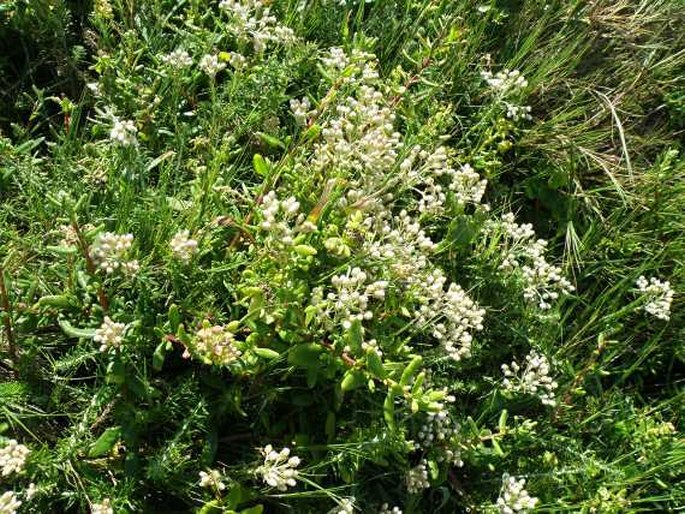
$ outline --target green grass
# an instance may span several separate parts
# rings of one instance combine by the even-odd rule
[[[0,494],[12,490],[23,503],[18,512],[91,512],[92,506],[110,498],[115,512],[338,512],[349,498],[358,512],[378,512],[384,502],[407,513],[496,512],[504,474],[524,479],[539,512],[675,512],[685,507],[685,328],[681,301],[685,283],[685,163],[683,137],[685,114],[685,5],[681,0],[551,1],[378,0],[368,3],[273,1],[276,22],[293,29],[296,40],[268,41],[262,54],[214,3],[190,1],[30,2],[16,0],[0,6],[0,46],[9,49],[0,60],[0,321],[0,447],[13,438],[32,450],[22,471],[0,478]],[[342,115],[348,98],[363,98],[356,63],[339,76],[323,60],[335,46],[368,52],[380,79],[367,82],[383,94],[372,106],[394,113],[392,128],[403,142],[375,173],[373,141],[359,140],[373,124],[345,127],[353,153],[340,146],[324,157],[331,122]],[[548,242],[546,256],[576,288],[544,310],[523,299],[527,281],[521,269],[500,267],[510,245],[499,219],[509,211]],[[485,310],[482,331],[472,327],[471,356],[453,361],[432,333],[445,316],[434,302],[426,319],[414,315],[431,269],[439,270]],[[488,183],[483,198],[463,205],[448,193],[440,213],[420,210],[419,199],[437,178],[418,160],[406,169],[401,163],[417,144],[429,154],[445,145],[452,168],[467,164]],[[354,267],[388,284],[385,296],[368,301],[374,317],[348,325],[313,308],[317,287],[336,293],[331,279]],[[506,391],[500,365],[523,361],[532,349],[548,358],[557,402],[547,407],[534,395]],[[402,257],[410,242],[395,243],[396,257],[380,257],[369,250],[385,237],[376,224],[405,209],[438,246]],[[296,234],[293,245],[262,227],[269,191],[298,200],[300,213],[317,228]],[[128,258],[139,261],[138,273],[106,275],[95,268],[93,245],[102,232],[135,235]],[[301,458],[296,485],[281,492],[261,479],[262,449],[267,443]],[[635,282],[642,276],[668,280],[675,293],[668,322],[649,315]],[[203,322],[222,328],[241,358],[219,365],[201,349]],[[442,409],[458,428],[446,443],[415,445],[430,413]],[[92,336],[106,316],[128,325],[121,348],[102,353]],[[528,84],[501,99],[480,73],[519,69]],[[134,121],[136,145],[121,147],[109,137],[114,122],[110,108],[119,119]],[[174,257],[169,240],[186,228],[198,245],[188,264]],[[425,459],[430,487],[409,494],[406,475]],[[315,110],[304,127],[297,124],[288,101],[306,96]],[[180,46],[194,59],[191,67],[173,71],[161,58]],[[212,78],[197,66],[204,54],[218,54],[227,67]],[[226,490],[200,487],[200,471],[219,469]],[[508,118],[506,103],[531,107],[531,120]],[[238,52],[248,58],[245,68],[234,68],[222,52]],[[428,264],[405,275],[396,264],[414,264],[421,253]],[[63,225],[80,232],[80,240],[63,245]],[[442,460],[447,449],[460,454],[462,466]],[[360,344],[376,339],[381,355]],[[38,488],[32,499],[25,494],[31,482]],[[411,232],[392,220],[402,238]]]

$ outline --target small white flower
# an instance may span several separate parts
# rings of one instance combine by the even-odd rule
[[[194,63],[188,52],[183,49],[179,48],[170,53],[161,57],[162,62],[174,68],[180,69],[189,67]]]
[[[330,510],[327,514],[354,514],[355,510],[355,498],[343,498],[337,506]]]
[[[379,513],[380,514],[403,514],[401,509],[399,507],[395,506],[391,508],[390,508],[388,503],[384,503],[381,507]]]
[[[195,239],[191,239],[189,230],[183,230],[178,232],[177,232],[170,242],[170,244],[174,257],[175,257],[185,263],[189,262],[194,254],[196,254],[198,249],[198,243]]]
[[[30,483],[26,491],[25,490],[25,495],[27,500],[31,500],[36,494],[37,492],[37,488],[34,482]]]
[[[121,120],[115,117],[113,121],[113,126],[110,132],[110,139],[124,147],[132,146],[137,143],[136,135],[137,133],[137,129],[133,121],[129,120]]]
[[[275,487],[280,491],[286,491],[288,487],[295,487],[298,476],[297,468],[301,462],[298,456],[290,457],[290,449],[286,447],[279,451],[274,450],[270,444],[259,450],[264,457],[264,463],[256,470],[256,474],[261,477],[264,482],[271,487]]]
[[[134,238],[132,234],[126,234],[120,235],[109,232],[99,234],[90,249],[90,254],[95,262],[101,270],[108,274],[112,274],[119,269],[127,273],[132,274],[138,271],[139,267],[138,262],[134,260],[129,260],[127,254],[131,247]]]
[[[636,284],[643,297],[647,303],[642,307],[645,311],[659,319],[667,321],[670,319],[670,313],[674,292],[668,281],[662,281],[652,276],[648,281],[645,276],[640,276],[637,281]]]
[[[0,514],[16,514],[18,508],[21,506],[22,502],[18,500],[16,494],[12,491],[7,491],[0,496]]]
[[[215,75],[226,67],[225,63],[219,61],[218,56],[216,55],[207,54],[202,57],[199,63],[199,68],[203,71],[208,75],[213,78]]]
[[[14,439],[10,439],[4,447],[0,451],[0,468],[2,469],[1,476],[7,476],[13,473],[18,473],[22,471],[25,465],[26,459],[30,453],[29,447],[19,443]]]
[[[225,326],[210,326],[209,322],[205,322],[203,328],[198,331],[192,341],[192,347],[193,353],[207,364],[222,365],[229,365],[238,359],[242,353],[235,345],[235,335]]]
[[[405,478],[405,482],[407,490],[410,494],[416,494],[420,492],[424,489],[429,488],[430,484],[428,478],[428,473],[425,460],[410,470],[409,470]]]
[[[91,509],[91,514],[113,514],[114,511],[111,505],[111,499],[107,498],[98,503],[92,504]]]
[[[525,357],[526,362],[525,368],[521,369],[521,366],[515,361],[508,365],[504,363],[501,367],[504,376],[503,385],[506,390],[517,393],[530,394],[539,398],[544,405],[552,406],[556,405],[555,394],[554,392],[558,385],[550,375],[550,364],[546,357],[533,350]]]
[[[241,70],[245,68],[247,64],[247,60],[242,54],[235,52],[231,52],[229,62],[233,68],[237,70]]]
[[[199,473],[200,479],[200,487],[210,488],[218,491],[222,491],[226,489],[226,485],[222,481],[222,475],[217,469],[211,469],[207,471],[209,472],[202,471]]]
[[[99,351],[104,352],[114,348],[119,348],[123,341],[123,334],[127,327],[127,325],[123,323],[114,322],[109,316],[105,316],[104,320],[101,326],[96,330],[93,338],[95,342],[100,343]]]
[[[527,513],[534,509],[538,502],[538,499],[530,496],[524,488],[526,482],[525,479],[515,480],[517,478],[505,475],[503,481],[501,492],[496,504],[499,509],[501,514],[506,514]]]

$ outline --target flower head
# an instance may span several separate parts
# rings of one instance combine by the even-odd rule
[[[113,509],[111,505],[111,501],[108,497],[100,503],[93,504],[91,508],[91,514],[112,514],[114,513]]]
[[[298,456],[290,456],[290,449],[286,447],[279,451],[274,450],[270,444],[259,450],[264,457],[264,463],[256,470],[256,474],[260,476],[265,483],[272,487],[276,487],[280,491],[286,491],[288,487],[295,487],[298,474],[297,468],[301,462]]]
[[[0,496],[0,514],[16,514],[18,508],[21,506],[22,502],[18,500],[16,494],[12,491],[7,491]]]
[[[10,439],[4,447],[0,449],[0,460],[1,476],[7,476],[13,473],[18,473],[22,471],[24,467],[26,459],[30,453],[29,448],[22,444],[20,444],[14,439]]]
[[[170,242],[170,244],[174,257],[175,257],[185,263],[189,262],[194,254],[197,253],[198,243],[195,239],[192,239],[188,236],[190,235],[189,230],[184,230],[177,232]]]
[[[99,351],[105,352],[113,348],[119,348],[123,340],[123,335],[127,325],[113,321],[107,316],[105,316],[103,323],[95,332],[94,341],[100,343]]]

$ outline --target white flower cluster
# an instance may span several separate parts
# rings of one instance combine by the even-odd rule
[[[500,495],[497,500],[496,504],[502,514],[526,513],[534,509],[538,502],[538,499],[529,495],[525,488],[526,479],[522,479],[518,480],[514,477],[505,475],[503,478],[503,483]]]
[[[110,139],[116,143],[124,147],[132,146],[137,143],[136,135],[137,133],[137,129],[134,122],[130,120],[122,120],[116,117],[113,117],[113,125],[110,131]]]
[[[518,106],[510,103],[504,102],[507,109],[506,116],[516,122],[523,119],[526,120],[532,120],[531,112],[532,108],[529,106]]]
[[[168,54],[162,56],[161,61],[166,64],[173,68],[180,69],[186,68],[192,66],[193,62],[191,57],[188,52],[181,48],[178,48]]]
[[[504,233],[505,257],[500,266],[502,270],[509,271],[520,269],[524,284],[524,298],[530,302],[536,303],[541,310],[551,309],[551,302],[556,300],[562,295],[569,294],[576,289],[566,278],[561,275],[561,269],[548,263],[545,258],[547,246],[547,241],[540,239],[535,239],[535,233],[531,224],[517,224],[513,213],[507,213],[502,216],[501,222],[490,223],[487,231],[498,225]]]
[[[355,498],[343,498],[337,506],[329,511],[328,514],[354,514],[355,508]]]
[[[296,233],[308,233],[316,230],[316,226],[305,219],[304,212],[298,215],[300,204],[293,195],[283,200],[279,200],[275,191],[272,190],[263,197],[260,209],[261,219],[260,228],[267,233],[268,239],[268,243],[280,249],[292,246],[294,242],[294,237]]]
[[[508,365],[504,363],[501,368],[504,375],[503,386],[506,390],[517,393],[530,394],[539,398],[544,405],[552,406],[556,405],[555,394],[554,392],[558,385],[550,375],[550,364],[546,357],[533,350],[525,358],[525,367],[522,369],[520,365],[515,361]]]
[[[667,321],[670,319],[670,313],[674,292],[668,281],[662,281],[652,276],[648,281],[645,276],[640,276],[636,283],[639,290],[642,294],[647,303],[642,307],[645,311],[659,319]]]
[[[14,439],[10,439],[4,447],[0,449],[0,467],[2,470],[1,475],[4,477],[8,476],[13,473],[18,473],[22,471],[25,465],[26,459],[30,453],[29,447],[19,443]]]
[[[506,69],[493,75],[493,73],[489,71],[482,71],[481,76],[496,93],[502,96],[516,93],[527,87],[528,83],[524,76],[517,70],[510,70]]]
[[[388,503],[385,503],[381,505],[380,509],[379,514],[403,514],[402,510],[399,507],[395,506],[391,508],[390,507]]]
[[[139,267],[138,261],[134,260],[129,260],[127,254],[131,247],[134,238],[132,234],[127,234],[119,235],[109,232],[98,234],[95,241],[90,248],[90,253],[97,266],[108,274],[113,274],[118,268],[127,273],[133,274],[138,271]]]
[[[417,436],[419,441],[417,447],[427,450],[434,448],[438,451],[437,459],[440,461],[446,461],[455,466],[462,467],[464,463],[463,462],[460,449],[454,446],[452,439],[458,432],[459,426],[452,421],[447,410],[444,408],[436,412],[428,412],[426,421],[420,428]],[[455,397],[448,397],[453,400]]]
[[[381,280],[367,283],[368,274],[358,267],[348,268],[347,273],[331,277],[331,282],[336,292],[330,292],[324,297],[322,288],[316,288],[312,296],[312,305],[316,306],[320,312],[330,315],[336,320],[341,321],[344,329],[349,329],[355,320],[363,321],[373,319],[373,312],[368,308],[370,299],[384,300],[388,282]]]
[[[306,97],[304,97],[300,100],[294,98],[289,101],[289,106],[294,118],[298,125],[304,126],[307,124],[307,120],[316,114],[316,110],[312,110],[310,100]]]
[[[260,53],[264,51],[268,42],[289,43],[295,40],[295,35],[292,29],[278,23],[276,17],[272,15],[270,7],[265,7],[265,3],[260,0],[222,0],[219,5],[220,9],[227,13],[230,18],[230,27],[236,35],[251,38],[255,52]]]
[[[208,364],[221,365],[229,365],[240,357],[242,353],[235,345],[235,337],[232,331],[225,326],[208,326],[207,322],[206,325],[196,333],[192,341],[192,348],[197,355]]]
[[[479,307],[466,293],[460,285],[451,282],[445,292],[444,287],[448,280],[440,270],[436,269],[423,278],[422,282],[418,284],[420,305],[415,312],[415,318],[420,325],[432,328],[432,335],[439,341],[449,356],[456,361],[467,358],[471,355],[471,348],[473,339],[472,331],[482,331],[485,310]]]
[[[298,456],[294,456],[290,457],[290,449],[286,447],[279,452],[273,449],[270,444],[259,450],[264,457],[264,463],[256,470],[256,474],[260,476],[265,483],[272,487],[276,487],[280,491],[286,491],[288,487],[295,487],[298,474],[297,468],[301,462]]]
[[[506,97],[518,94],[527,87],[528,83],[522,74],[517,70],[510,71],[506,69],[494,75],[488,71],[481,72],[481,76],[488,84],[492,90],[499,99],[506,110],[506,116],[516,122],[523,120],[531,120],[531,107],[524,105],[518,105],[502,100]]]
[[[191,239],[189,230],[182,230],[176,233],[169,243],[174,257],[185,263],[189,262],[194,254],[196,254],[198,249],[198,243],[195,239]]]
[[[91,510],[91,514],[115,514],[109,498],[105,498],[99,503],[92,504]]]
[[[201,470],[199,474],[200,478],[199,485],[202,487],[212,489],[216,491],[222,491],[226,489],[226,485],[222,481],[222,477],[221,472],[215,469],[211,469],[206,472]]]
[[[12,491],[7,491],[0,496],[0,514],[16,514],[17,510],[22,504],[22,502],[18,500],[16,494]]]
[[[321,59],[331,78],[340,79],[345,83],[355,83],[360,82],[371,83],[379,78],[376,61],[374,55],[355,48],[349,56],[341,47],[333,47],[328,50],[328,55],[322,57]],[[352,73],[346,73],[343,77],[342,72],[351,66],[353,65]]]
[[[245,56],[237,52],[229,52],[229,64],[236,70],[241,70],[245,68],[247,64],[247,60]]]
[[[411,494],[416,494],[422,491],[422,490],[430,487],[427,468],[425,459],[416,466],[410,469],[407,473],[405,480],[407,491]]]
[[[357,90],[356,97],[348,97],[336,107],[338,117],[324,122],[322,128],[322,142],[317,144],[314,149],[314,167],[320,169],[334,169],[351,173],[363,181],[359,186],[365,191],[377,191],[388,179],[388,172],[396,161],[400,144],[400,134],[394,130],[395,113],[385,103],[385,97],[381,92],[363,83]]]
[[[450,165],[448,153],[446,147],[440,146],[430,153],[415,146],[407,157],[401,162],[400,169],[407,177],[408,182],[422,182],[424,187],[418,206],[420,212],[424,213],[441,214],[444,210],[444,205],[448,191],[452,193],[457,203],[462,206],[469,203],[479,204],[485,192],[487,180],[482,178],[473,169],[470,164],[465,164],[456,169]],[[412,169],[417,157],[426,160],[417,172]],[[444,176],[448,182],[446,189],[440,182]]]
[[[104,352],[114,348],[119,348],[123,341],[123,334],[127,327],[125,323],[114,322],[109,316],[105,316],[104,320],[101,326],[96,330],[93,338],[95,342],[100,343],[99,351]]]
[[[341,71],[345,69],[350,63],[350,59],[342,48],[338,47],[331,47],[327,56],[322,57],[322,61],[326,68],[335,69]]]
[[[205,54],[200,60],[198,65],[201,70],[212,78],[214,77],[221,71],[226,68],[226,64],[220,61],[217,55],[211,54]]]

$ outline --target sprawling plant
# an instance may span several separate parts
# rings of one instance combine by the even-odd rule
[[[678,497],[643,500],[657,488],[682,479],[683,448],[669,408],[646,410],[627,399],[619,421],[591,402],[614,403],[617,392],[602,392],[603,375],[621,384],[635,363],[613,338],[623,323],[649,331],[668,330],[678,281],[626,267],[625,294],[599,293],[590,286],[595,265],[562,257],[557,234],[518,203],[510,167],[521,140],[534,135],[537,114],[531,106],[543,87],[521,71],[497,63],[479,44],[483,23],[503,24],[508,11],[487,5],[468,11],[445,2],[378,2],[377,6],[226,0],[216,3],[154,1],[143,5],[97,0],[85,35],[92,59],[81,99],[53,98],[62,118],[43,137],[1,141],[3,198],[0,297],[4,324],[0,440],[0,512],[274,512],[389,513],[479,511],[514,513],[536,509],[617,512],[642,502],[673,507]],[[394,20],[417,18],[421,31],[401,42],[384,38],[378,25],[389,12]],[[545,20],[572,27],[584,9],[580,2],[571,9],[555,4]],[[605,440],[616,438],[619,454],[583,440],[583,426],[595,420]],[[672,151],[653,169],[676,169]],[[636,469],[621,476],[620,460],[627,457]],[[331,26],[344,26],[342,37],[331,38]],[[603,313],[582,310],[594,300]],[[660,458],[676,466],[663,470]]]

